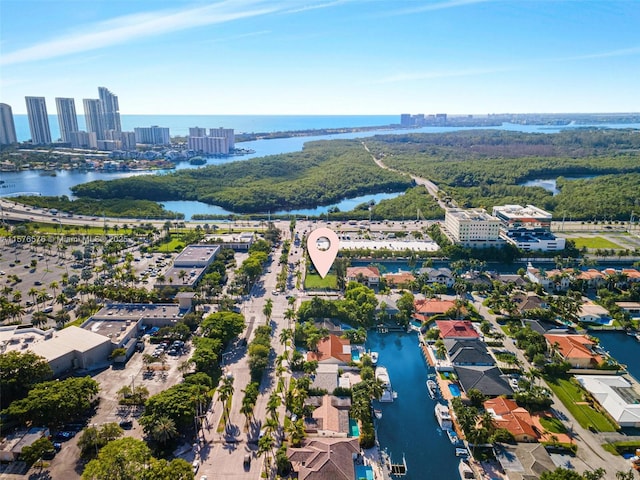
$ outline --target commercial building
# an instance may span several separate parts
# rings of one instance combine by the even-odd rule
[[[468,210],[451,208],[446,210],[444,227],[449,237],[454,243],[473,248],[501,247],[505,243],[500,237],[500,220],[497,218],[488,214],[484,209],[476,209]]]
[[[118,97],[104,87],[98,87],[98,91],[104,117],[104,121],[103,121],[105,130],[113,130],[117,132],[121,132],[121,126],[119,108]]]
[[[170,137],[169,128],[156,126],[152,126],[150,127],[138,127],[134,128],[135,137],[138,144],[159,145],[170,145]]]
[[[73,98],[64,98],[58,97],[55,99],[56,103],[57,113],[60,132],[62,142],[67,143],[72,143],[72,133],[79,131],[76,111],[75,106],[75,102]]]
[[[105,139],[105,131],[104,114],[102,108],[102,102],[98,99],[83,99],[86,126],[88,133],[96,133],[97,140],[101,140]]]
[[[29,124],[31,136],[31,143],[38,145],[51,143],[51,136],[45,98],[43,97],[29,97],[25,97]]]
[[[50,436],[50,432],[48,428],[42,427],[33,427],[28,430],[17,431],[8,435],[0,441],[0,461],[5,462],[12,462],[18,460],[24,448],[30,446],[39,439]]]
[[[500,220],[501,236],[507,241],[524,251],[556,251],[565,249],[565,239],[556,237],[550,232],[552,214],[532,205],[523,206],[517,205],[505,205],[503,206],[494,206],[492,214]]]
[[[235,135],[233,129],[219,128],[210,128],[207,136],[205,128],[194,127],[189,129],[188,149],[207,154],[229,154],[235,147]]]
[[[171,267],[162,275],[163,279],[156,282],[155,288],[173,287],[178,288],[193,288],[200,280],[221,249],[220,245],[204,244],[194,244],[186,247],[175,259]]]
[[[17,143],[17,139],[14,120],[11,107],[7,104],[3,103],[0,103],[0,145],[5,145],[10,144]]]

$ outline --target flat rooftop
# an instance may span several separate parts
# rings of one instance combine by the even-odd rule
[[[520,205],[506,205],[502,206],[494,206],[493,211],[494,215],[498,214],[504,218],[512,219],[525,218],[532,218],[548,220],[552,219],[552,214],[532,205],[528,205],[524,207]]]
[[[172,266],[163,273],[165,280],[161,282],[156,279],[156,286],[170,286],[178,288],[183,287],[193,287],[205,272],[208,267],[188,267]],[[185,273],[182,279],[180,276],[181,272]]]
[[[381,250],[385,249],[387,250],[402,251],[406,250],[419,251],[438,251],[440,247],[434,241],[426,241],[410,240],[406,241],[393,239],[376,241],[372,240],[341,240],[339,249],[343,250],[364,249]]]
[[[109,304],[103,308],[91,317],[92,322],[101,322],[106,325],[109,321],[115,321],[124,322],[128,321],[135,322],[141,319],[150,318],[159,318],[174,319],[182,317],[188,311],[180,308],[178,304]],[[106,326],[98,328],[99,331],[102,328],[107,329]],[[91,327],[87,329],[94,331]]]
[[[477,221],[477,222],[484,221],[488,221],[492,220],[497,222],[500,220],[486,212],[484,209],[472,209],[468,210],[462,209],[447,209],[445,214],[455,217],[460,220]]]
[[[219,245],[206,244],[202,245],[196,244],[198,245],[189,245],[175,258],[174,265],[200,265],[204,263],[207,264],[211,263],[220,249]]]

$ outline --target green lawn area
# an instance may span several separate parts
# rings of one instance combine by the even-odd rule
[[[165,242],[153,248],[153,252],[160,253],[180,251],[185,247],[184,241],[176,237],[175,239],[173,236],[169,242]]]
[[[603,237],[598,236],[596,237],[579,237],[571,238],[575,243],[576,247],[579,249],[583,247],[590,249],[622,249],[623,247]]]
[[[584,401],[583,394],[584,390],[579,386],[564,378],[555,378],[553,379],[547,379],[547,383],[551,389],[571,413],[574,418],[582,427],[587,429],[591,426],[601,432],[612,432],[617,430],[615,425],[613,425],[605,415],[595,410]]]
[[[541,417],[540,420],[541,425],[548,431],[554,433],[566,433],[567,431],[566,427],[559,419],[551,417]]]
[[[331,290],[337,290],[337,279],[335,274],[329,274],[323,279],[317,274],[307,274],[305,278],[305,289],[316,290],[330,289]]]

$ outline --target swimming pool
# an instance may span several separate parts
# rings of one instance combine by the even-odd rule
[[[458,386],[458,385],[450,383],[448,384],[448,388],[453,397],[459,397],[461,396],[461,392]]]
[[[374,480],[374,476],[372,467],[363,465],[356,465],[355,478],[359,480],[359,479]]]
[[[351,353],[352,361],[356,362],[360,361],[360,350],[356,349],[352,349]]]
[[[350,418],[349,421],[349,433],[351,437],[359,437],[359,429],[357,421],[354,419]]]

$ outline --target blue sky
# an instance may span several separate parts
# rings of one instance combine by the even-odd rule
[[[640,0],[232,0],[228,1],[94,0],[1,0],[0,5],[0,101],[11,105],[15,113],[25,113],[24,96],[46,96],[49,113],[55,113],[55,96],[76,98],[76,109],[81,113],[81,98],[97,98],[97,86],[105,86],[119,96],[122,114],[398,114],[402,112],[465,114],[552,112],[640,112]]]

